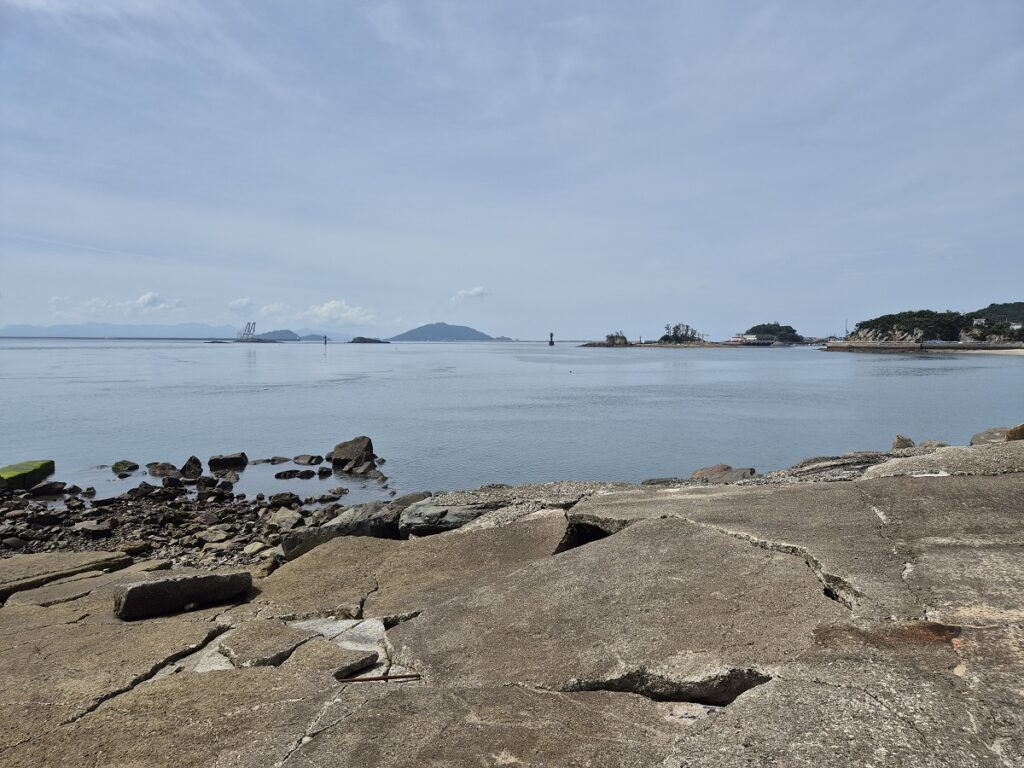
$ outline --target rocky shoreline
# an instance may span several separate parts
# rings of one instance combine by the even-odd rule
[[[6,766],[84,765],[389,766],[738,766],[743,765],[1006,766],[1024,763],[1024,718],[1019,682],[1024,672],[1024,427],[988,429],[960,447],[897,436],[890,451],[815,458],[774,473],[714,464],[687,478],[654,478],[641,484],[568,482],[406,496],[346,507],[344,498],[237,498],[227,473],[244,471],[243,454],[148,467],[149,479],[120,498],[97,499],[53,481],[0,490],[0,637],[0,761]],[[325,458],[303,455],[295,466],[381,472],[369,437],[341,443]]]

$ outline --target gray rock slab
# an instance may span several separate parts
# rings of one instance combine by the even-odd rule
[[[296,666],[329,674],[339,680],[356,674],[374,665],[378,660],[379,656],[377,652],[372,650],[356,650],[338,645],[320,636],[298,646],[284,663],[289,666]]]
[[[231,766],[235,768],[266,768],[283,763],[304,737],[335,721],[327,706],[342,690],[331,677],[303,669],[260,667],[198,674],[175,674],[128,691],[79,721],[47,733],[32,733],[29,741],[3,755],[4,766],[21,768],[59,766],[147,766],[151,768],[180,768],[184,766]]]
[[[294,650],[310,639],[318,636],[316,632],[290,627],[280,620],[258,620],[245,623],[225,635],[219,642],[220,651],[237,667],[265,666],[277,666],[290,656]]]
[[[332,615],[343,618],[404,616],[491,579],[498,579],[525,564],[551,555],[565,533],[566,523],[563,511],[538,512],[502,527],[469,531],[457,531],[434,537],[405,541],[355,537],[336,538],[279,568],[260,583],[259,603],[272,603],[280,614],[297,618]]]
[[[191,606],[215,605],[237,599],[245,595],[252,588],[252,577],[249,571],[231,571],[218,573],[171,575],[117,586],[114,591],[114,616],[124,620],[134,620],[181,611]]]
[[[16,555],[0,560],[0,603],[16,592],[35,588],[52,581],[86,571],[99,570],[115,570],[131,565],[132,558],[120,552],[56,552],[34,554]]]
[[[864,474],[864,479],[908,475],[912,476],[931,475],[993,475],[1024,472],[1024,441],[980,444],[968,447],[958,446],[941,447],[925,455],[892,459],[868,468]]]
[[[400,513],[398,528],[401,535],[427,536],[458,528],[474,520],[494,508],[483,505],[453,505],[439,504],[430,498],[411,505]]]
[[[137,563],[111,573],[85,572],[92,574],[87,578],[79,578],[78,575],[56,581],[34,589],[16,593],[9,598],[8,603],[12,605],[32,605],[46,607],[82,598],[91,594],[101,587],[130,581],[137,578],[137,574],[165,570],[172,564],[166,560],[151,560]]]
[[[428,683],[444,680],[446,685],[485,685],[510,682],[557,690],[581,690],[658,666],[658,676],[676,685],[709,677],[708,669],[771,667],[806,647],[816,624],[848,617],[848,610],[822,594],[822,586],[801,558],[756,547],[747,542],[679,520],[649,520],[633,524],[617,534],[523,566],[504,579],[495,579],[431,607],[387,633],[396,653],[392,661],[422,671]]]
[[[657,765],[670,754],[671,745],[684,727],[666,715],[667,707],[638,696],[603,693],[563,694],[512,687],[445,690],[392,686],[393,690],[384,696],[373,697],[338,724],[299,748],[288,765],[305,767],[372,766],[382,768],[511,766],[601,768]]]

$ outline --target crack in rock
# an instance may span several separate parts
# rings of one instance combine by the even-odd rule
[[[611,536],[612,533],[596,525],[580,521],[569,521],[562,539],[552,553],[556,555]]]
[[[163,669],[185,657],[203,649],[220,635],[227,631],[230,627],[217,625],[209,628],[204,638],[183,648],[164,658],[155,664],[148,670],[132,679],[127,685],[110,692],[101,696],[83,711],[65,720],[60,724],[65,725],[76,722],[97,709],[105,703],[130,691],[154,677]]]
[[[697,679],[674,679],[640,667],[616,677],[599,680],[574,680],[563,692],[604,691],[636,694],[660,702],[681,702],[720,707],[729,705],[742,694],[771,680],[771,676],[751,668],[733,668]]]
[[[846,579],[827,571],[822,563],[803,546],[760,538],[748,533],[728,529],[688,518],[682,518],[687,522],[696,526],[746,541],[756,547],[802,558],[818,580],[822,583],[824,595],[852,611],[858,606],[859,601],[864,595]]]

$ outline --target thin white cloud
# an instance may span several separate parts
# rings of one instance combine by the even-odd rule
[[[67,297],[50,297],[49,304],[54,315],[67,319],[85,316],[91,317],[116,315],[123,316],[145,315],[182,309],[185,305],[181,299],[168,299],[154,292],[147,292],[132,300],[115,301],[106,297],[93,297],[83,301],[74,301]]]
[[[480,299],[489,295],[491,293],[483,286],[478,286],[468,289],[460,289],[450,298],[450,305],[455,306],[469,299]]]
[[[279,302],[262,305],[259,310],[259,314],[263,316],[280,315],[287,311],[287,305]]]
[[[229,302],[227,306],[230,311],[242,314],[250,312],[255,306],[255,302],[250,297],[242,297]]]
[[[311,305],[306,311],[299,313],[300,317],[316,320],[323,323],[338,322],[344,321],[356,324],[368,324],[374,321],[376,316],[372,312],[361,307],[349,305],[345,300],[328,300],[321,305]]]

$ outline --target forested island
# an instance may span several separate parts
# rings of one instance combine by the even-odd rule
[[[1024,342],[1024,301],[1011,303],[992,304],[982,309],[966,313],[949,310],[941,312],[930,310],[905,311],[886,315],[857,323],[848,340],[856,342],[911,342],[922,343],[930,341],[1008,343]]]

